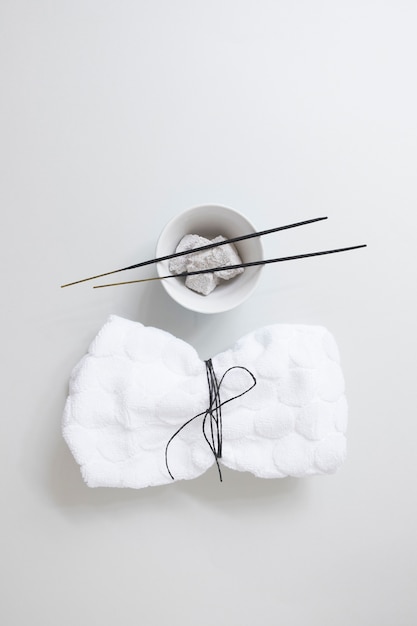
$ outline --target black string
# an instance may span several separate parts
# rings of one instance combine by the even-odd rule
[[[222,475],[218,460],[222,455],[222,421],[220,395],[220,387],[212,364],[212,360],[210,359],[205,362],[206,368],[206,373],[209,392],[209,406],[205,413],[202,426],[205,439],[213,453],[219,474],[220,481],[222,481]],[[206,423],[209,418],[211,442],[206,433]]]
[[[214,456],[219,475],[219,478],[222,483],[222,475],[219,460],[222,456],[222,447],[223,443],[222,430],[222,407],[226,404],[246,394],[255,386],[257,382],[255,377],[250,370],[243,366],[232,366],[225,371],[220,380],[218,380],[213,367],[211,359],[205,361],[207,381],[209,393],[209,402],[206,410],[194,416],[185,422],[171,437],[167,443],[165,450],[165,463],[168,473],[173,481],[175,476],[171,473],[168,462],[168,450],[171,443],[176,436],[189,424],[200,417],[204,416],[202,422],[202,433],[208,445]],[[242,392],[226,400],[221,401],[220,396],[220,389],[226,375],[234,369],[240,369],[246,371],[252,379],[252,385]],[[207,421],[209,424],[209,436],[206,431]]]

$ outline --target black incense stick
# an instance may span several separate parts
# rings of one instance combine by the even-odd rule
[[[108,272],[86,278],[65,284],[61,285],[62,288],[99,278],[124,271],[137,268],[142,267],[163,261],[190,254],[224,245],[262,236],[276,232],[301,226],[328,219],[327,217],[319,217],[291,224],[273,228],[245,235],[239,236],[222,241],[209,244],[180,252],[177,252],[157,258],[148,260],[129,266]]]
[[[188,272],[184,272],[177,274],[171,274],[163,276],[159,276],[136,280],[114,283],[98,285],[93,286],[95,289],[99,288],[123,285],[129,284],[146,282],[171,278],[185,277],[194,275],[214,272],[241,268],[257,266],[280,262],[295,260],[311,257],[332,254],[342,252],[349,251],[366,247],[366,244],[359,245],[336,249],[322,251],[271,259],[248,262],[234,265],[212,268]]]

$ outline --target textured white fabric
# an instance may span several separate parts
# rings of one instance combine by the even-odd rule
[[[170,437],[188,420],[208,407],[208,390],[205,364],[190,345],[166,332],[112,315],[92,343],[87,353],[73,370],[63,420],[63,435],[81,469],[84,480],[91,487],[101,486],[138,488],[172,482],[165,464],[165,450]],[[273,325],[262,328],[243,337],[231,348],[211,358],[218,380],[229,367],[244,366],[255,376],[257,383],[249,392],[223,406],[223,452],[220,462],[229,468],[250,472],[262,478],[295,477],[334,472],[344,460],[346,447],[347,408],[337,346],[331,334],[323,326]],[[202,434],[202,418],[198,418],[185,427],[169,446],[169,467],[176,480],[196,478],[214,464],[214,456]],[[250,375],[242,369],[233,369],[225,376],[220,392],[222,401],[245,391],[252,383]]]

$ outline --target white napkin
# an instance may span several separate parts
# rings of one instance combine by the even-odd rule
[[[81,469],[83,477],[88,486],[126,487],[137,488],[173,482],[166,465],[166,457],[175,480],[196,478],[214,464],[215,458],[202,432],[202,417],[193,420],[167,445],[174,433],[192,417],[208,408],[208,388],[205,364],[190,345],[166,332],[112,315],[93,341],[87,353],[73,370],[63,418],[63,435]],[[344,461],[346,448],[347,406],[337,347],[331,334],[324,327],[296,325],[271,325],[252,332],[242,338],[230,349],[212,358],[214,370],[219,381],[228,368],[239,366],[247,368],[256,379],[256,385],[241,397],[233,399],[222,407],[223,437],[222,455],[219,462],[232,469],[249,472],[264,478],[333,473]],[[245,369],[231,369],[225,376],[220,389],[221,402],[242,393],[254,383]]]

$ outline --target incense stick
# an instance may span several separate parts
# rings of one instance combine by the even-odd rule
[[[232,238],[218,242],[213,242],[209,244],[188,250],[177,252],[157,258],[148,260],[122,268],[75,281],[60,286],[63,288],[106,276],[128,270],[142,267],[178,257],[198,252],[220,246],[270,234],[276,232],[301,226],[328,219],[327,217],[319,217],[311,219],[273,228]]]
[[[249,262],[233,265],[212,268],[188,272],[184,272],[177,274],[172,274],[122,282],[97,285],[94,286],[95,289],[100,288],[146,282],[171,278],[185,277],[194,275],[214,272],[241,268],[257,266],[306,258],[343,252],[367,247],[366,243],[359,245],[336,249],[308,253],[285,257],[270,259]]]

